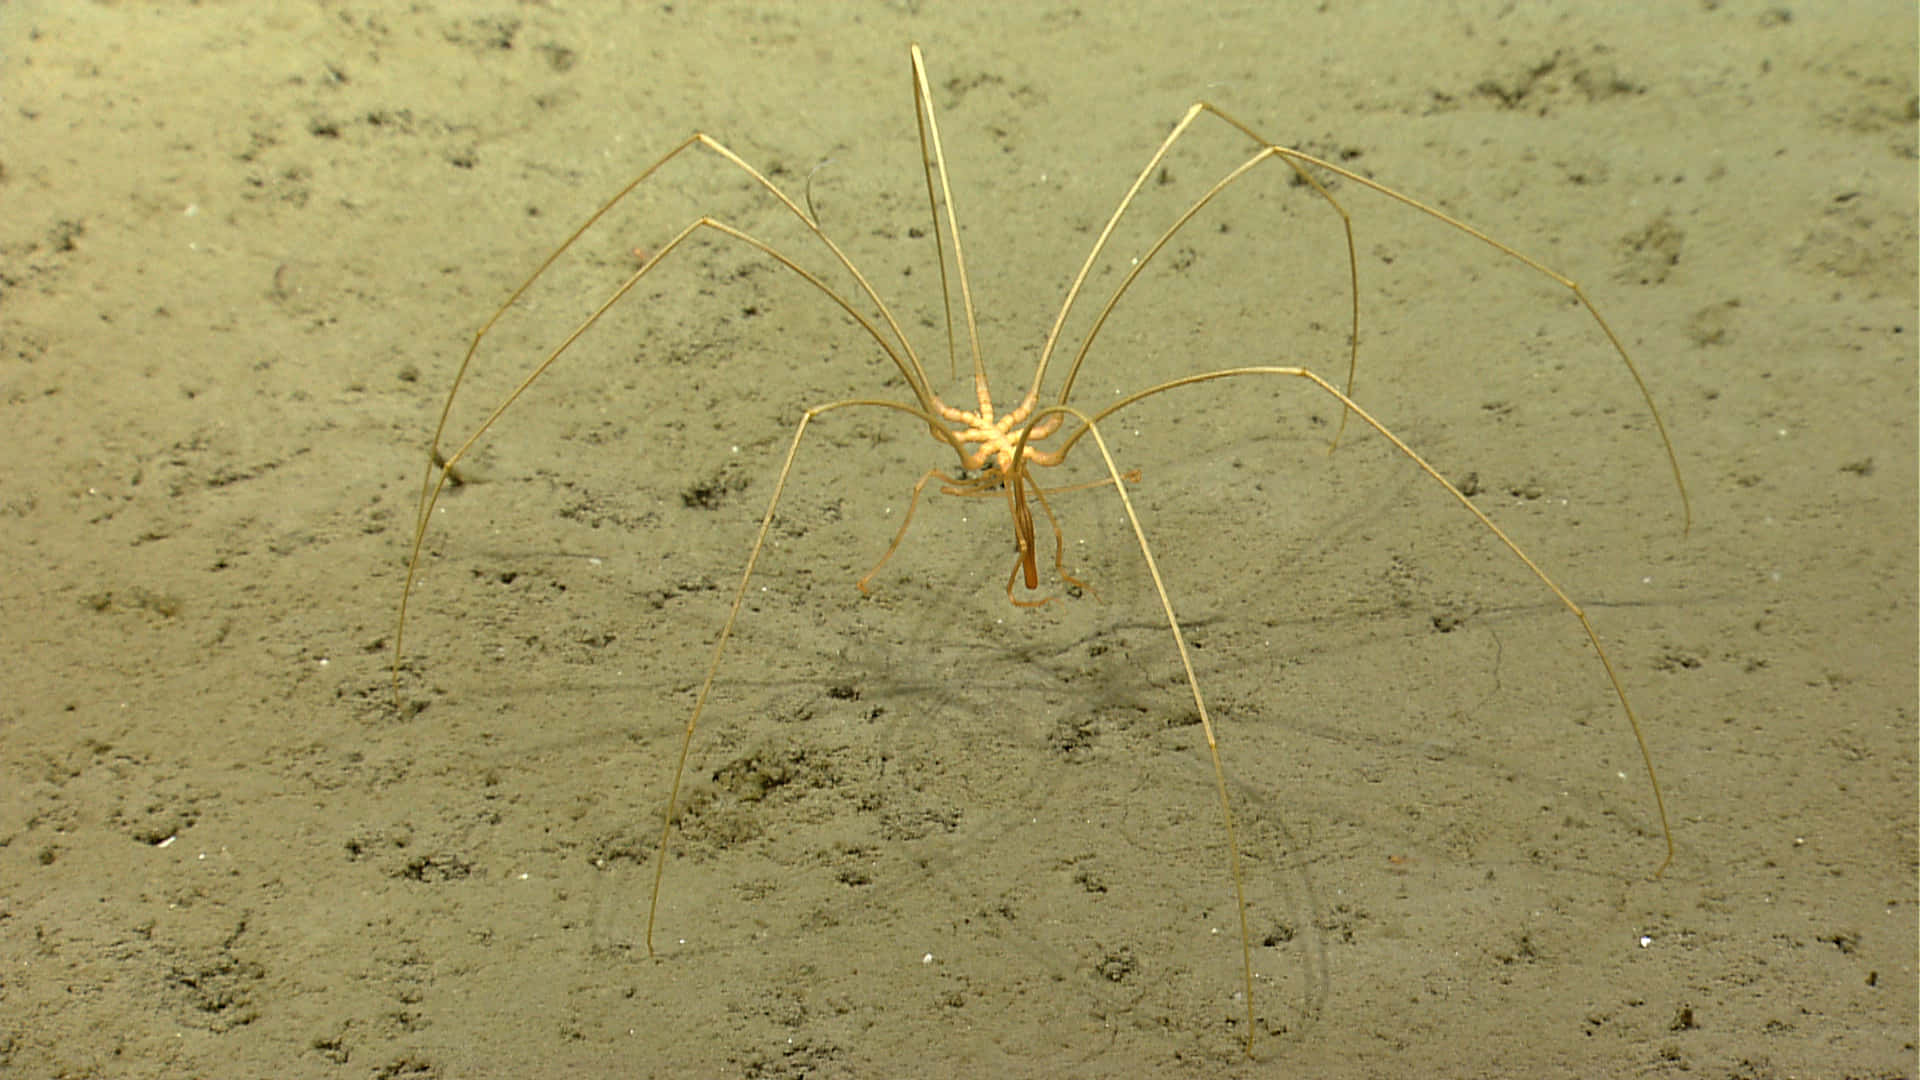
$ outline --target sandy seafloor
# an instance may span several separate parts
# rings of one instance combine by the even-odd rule
[[[0,611],[0,1075],[25,1077],[1088,1076],[1893,1078],[1916,1075],[1916,11],[1910,3],[1583,5],[1228,4],[1224,6],[552,3],[0,4]],[[1265,133],[1429,201],[1583,283],[1638,362],[1672,435],[1693,505],[1690,531],[1646,406],[1592,321],[1550,280],[1349,180],[1331,189],[1355,222],[1361,307],[1359,398],[1497,520],[1586,608],[1647,728],[1678,843],[1670,871],[1636,746],[1577,622],[1434,483],[1363,431],[1325,453],[1340,410],[1300,380],[1244,379],[1165,394],[1105,426],[1191,639],[1239,815],[1257,977],[1255,1058],[1247,1059],[1228,856],[1199,727],[1136,545],[1110,489],[1055,494],[1071,571],[1096,589],[1031,611],[1009,605],[1005,503],[930,494],[867,599],[853,585],[887,549],[917,477],[953,458],[903,415],[846,409],[810,429],[699,733],[650,958],[644,943],[650,863],[676,745],[792,430],[806,405],[908,393],[883,351],[796,275],[709,230],[672,255],[498,425],[433,518],[395,706],[387,675],[414,507],[438,407],[472,331],[595,204],[695,129],[710,132],[804,202],[891,304],[940,394],[970,400],[965,350],[951,378],[907,72],[909,41],[925,45],[996,398],[1013,405],[1074,271],[1121,194],[1189,103],[1207,97]],[[1270,162],[1174,238],[1100,333],[1073,392],[1087,406],[1178,376],[1238,364],[1297,364],[1343,378],[1349,319],[1338,215]],[[702,212],[834,273],[792,217],[714,155],[665,168],[489,339],[456,424],[465,428],[626,273]],[[1165,224],[1254,145],[1209,121],[1175,147],[1096,266],[1047,381],[1055,389],[1096,308]],[[1062,487],[1102,475],[1086,443],[1044,481]]]

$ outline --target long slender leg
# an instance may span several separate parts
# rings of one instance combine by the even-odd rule
[[[875,324],[822,279],[761,239],[707,216],[688,224],[624,281],[548,353],[521,380],[451,454],[442,453],[441,440],[455,400],[483,339],[505,312],[580,234],[612,206],[610,201],[569,237],[487,322],[474,337],[449,390],[431,448],[430,463],[419,506],[396,623],[391,680],[396,707],[399,699],[399,676],[410,600],[432,514],[447,484],[456,475],[461,461],[520,397],[645,276],[698,230],[708,229],[754,248],[802,278],[843,310],[886,352],[923,398],[922,408],[909,410],[925,417],[936,438],[945,438],[964,459],[965,452],[936,415],[944,406],[925,387],[925,379],[913,354],[897,352]],[[614,198],[622,198],[639,183],[637,179]]]
[[[1208,747],[1230,853],[1229,859],[1243,956],[1243,989],[1246,1012],[1246,1051],[1251,1056],[1255,1035],[1251,938],[1247,917],[1241,859],[1227,783],[1214,729],[1191,660],[1188,645],[1159,570],[1157,562],[1127,490],[1122,474],[1097,426],[1097,419],[1072,406],[1055,405],[1043,410],[1032,419],[1037,422],[1048,414],[1068,413],[1080,420],[1084,430],[1092,435],[1135,536],[1174,641]]]
[[[819,413],[814,409],[808,409],[797,424],[744,568],[727,616],[716,639],[712,656],[681,739],[662,822],[649,903],[645,940],[649,956],[654,956],[653,934],[667,851],[685,768],[694,734],[712,689],[726,648],[736,623],[761,552],[806,430]]]
[[[1150,178],[1159,172],[1161,164],[1176,144],[1211,107],[1203,102],[1194,104],[1166,136],[1121,199],[1092,246],[1069,287],[1042,348],[1033,379],[1031,393],[1037,397],[1066,320],[1099,257],[1120,222]],[[1155,253],[1196,214],[1220,192],[1260,162],[1275,156],[1276,147],[1256,138],[1264,149],[1220,180],[1169,227],[1147,253],[1138,259],[1095,319],[1074,359],[1056,400],[1066,405],[1091,343],[1113,308]],[[1357,371],[1359,331],[1358,264],[1351,217],[1344,207],[1313,174],[1291,159],[1287,159],[1300,183],[1310,187],[1335,212],[1342,222],[1349,264],[1349,386]]]
[[[1466,235],[1560,285],[1577,301],[1600,329],[1638,389],[1663,443],[1683,512],[1683,533],[1691,530],[1691,506],[1677,454],[1661,414],[1642,375],[1623,343],[1577,282],[1473,226],[1438,209],[1355,172],[1300,151],[1274,144],[1233,116],[1210,103],[1201,102],[1203,109],[1293,164],[1298,173],[1307,165],[1334,174],[1408,207]]]
[[[1460,504],[1553,593],[1563,606],[1578,620],[1606,674],[1636,741],[1656,803],[1666,854],[1653,876],[1661,877],[1675,858],[1675,844],[1660,782],[1644,732],[1615,667],[1585,611],[1517,543],[1462,492],[1423,457],[1365,409],[1320,375],[1299,366],[1249,366],[1196,374],[1153,386],[1121,399],[1098,412],[1057,451],[1063,457],[1083,431],[1092,431],[1092,424],[1138,401],[1181,387],[1228,378],[1258,375],[1276,375],[1306,380],[1335,399],[1387,441]]]
[[[653,935],[668,846],[693,737],[708,700],[775,515],[808,428],[817,417],[836,410],[852,407],[873,407],[893,409],[925,421],[932,419],[910,406],[891,401],[859,399],[835,402],[806,409],[797,425],[768,499],[768,504],[747,559],[726,618],[715,642],[714,649],[681,739],[662,822],[647,916],[646,943],[649,956],[654,955]]]
[[[1341,166],[1270,141],[1228,113],[1205,101],[1194,104],[1166,137],[1120,201],[1071,284],[1036,365],[1033,390],[1037,393],[1064,323],[1096,261],[1119,222],[1162,161],[1201,116],[1210,114],[1256,143],[1260,149],[1222,177],[1187,208],[1131,266],[1094,319],[1072,361],[1056,400],[1067,403],[1083,362],[1110,314],[1155,256],[1210,202],[1261,164],[1276,160],[1285,162],[1340,218],[1347,246],[1350,309],[1349,362],[1344,397],[1352,400],[1360,338],[1357,257],[1351,214],[1313,173],[1319,169],[1379,194],[1461,233],[1565,288],[1597,326],[1636,385],[1663,445],[1683,511],[1683,531],[1691,531],[1691,505],[1674,445],[1652,394],[1630,353],[1580,285],[1567,276],[1445,212]],[[1337,446],[1349,414],[1343,407],[1341,425],[1332,442]]]

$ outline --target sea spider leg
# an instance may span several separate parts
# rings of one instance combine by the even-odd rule
[[[460,463],[522,395],[648,275],[697,231],[708,229],[754,248],[800,276],[853,318],[886,354],[909,384],[934,437],[947,442],[964,457],[965,450],[936,418],[946,408],[932,392],[922,366],[894,316],[853,262],[790,197],[735,153],[707,135],[696,133],[652,164],[599,207],[537,267],[475,333],[454,376],[436,424],[419,501],[395,630],[391,680],[396,708],[399,701],[399,678],[409,606],[434,508],[448,484],[458,476]],[[708,215],[686,225],[630,275],[537,362],[451,454],[443,450],[446,429],[457,398],[483,342],[508,311],[602,217],[667,164],[692,148],[705,148],[742,171],[773,196],[827,248],[877,309],[892,338],[821,278],[763,240]]]
[[[1606,674],[1635,739],[1655,800],[1665,847],[1664,856],[1653,877],[1662,877],[1675,858],[1675,844],[1662,790],[1644,732],[1615,667],[1588,616],[1564,589],[1487,515],[1419,453],[1345,393],[1314,372],[1304,368],[1288,366],[1250,366],[1200,373],[1165,382],[1131,394],[1091,415],[1090,420],[1095,422],[1142,400],[1178,388],[1229,378],[1259,375],[1275,375],[1307,380],[1341,403],[1439,485],[1500,541],[1559,601],[1577,619]],[[1059,448],[1056,454],[1063,459],[1082,436],[1092,431],[1091,422],[1076,429]]]
[[[1616,333],[1577,282],[1486,233],[1438,209],[1355,172],[1309,154],[1272,143],[1223,110],[1205,101],[1194,104],[1164,139],[1119,202],[1076,275],[1044,346],[1032,386],[1036,395],[1066,319],[1102,250],[1142,189],[1171,150],[1202,116],[1210,115],[1237,130],[1259,146],[1254,154],[1223,176],[1185,210],[1131,266],[1094,319],[1073,358],[1056,400],[1066,404],[1091,346],[1118,303],[1157,254],[1220,193],[1263,163],[1279,159],[1336,212],[1342,223],[1348,253],[1351,318],[1348,371],[1344,395],[1351,399],[1356,376],[1359,339],[1358,265],[1351,214],[1312,173],[1318,169],[1360,185],[1459,232],[1536,272],[1566,290],[1598,327],[1635,384],[1660,437],[1681,504],[1684,532],[1691,531],[1691,505],[1676,451],[1663,418],[1638,367]],[[1341,425],[1332,441],[1337,446],[1349,412],[1343,408]]]

